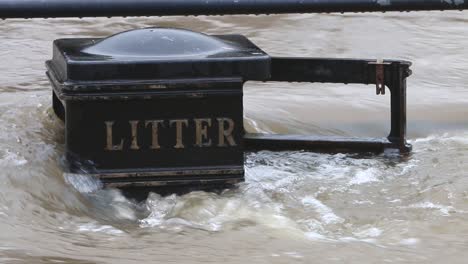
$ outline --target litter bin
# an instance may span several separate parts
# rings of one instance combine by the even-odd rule
[[[65,123],[65,145],[68,168],[71,173],[83,173],[95,175],[107,186],[124,188],[176,185],[206,186],[236,183],[244,179],[244,143],[242,87],[245,80],[267,80],[270,75],[270,57],[243,36],[239,35],[211,36],[182,29],[160,28],[147,28],[128,31],[102,39],[80,38],[55,40],[53,47],[53,58],[46,63],[48,69],[47,74],[53,86],[53,107],[56,113]]]

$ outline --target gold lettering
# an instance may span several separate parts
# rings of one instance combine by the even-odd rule
[[[196,128],[195,146],[202,147],[206,147],[211,146],[212,142],[211,139],[208,139],[208,132],[207,128],[211,126],[211,119],[207,118],[202,118],[200,119],[194,119]]]
[[[130,149],[135,150],[139,150],[140,148],[138,144],[138,125],[139,121],[137,120],[131,120],[129,122],[131,126],[131,144]]]
[[[113,127],[114,121],[105,121],[106,129],[106,145],[105,150],[112,151],[122,150],[124,141],[122,138],[119,145],[113,145]]]
[[[161,127],[164,127],[164,120],[148,120],[146,121],[145,122],[145,126],[151,125],[152,133],[152,143],[150,148],[153,149],[160,149],[159,140],[158,125],[161,125]]]
[[[176,126],[176,145],[173,147],[176,148],[184,148],[183,141],[183,132],[182,134],[183,125],[188,126],[188,120],[186,119],[177,119],[173,120],[170,120],[170,124],[171,128],[172,126],[175,122]]]
[[[236,143],[233,137],[232,133],[234,129],[234,122],[232,119],[228,118],[217,118],[219,130],[219,134],[218,135],[219,139],[218,146],[221,147],[226,147],[225,139],[226,139],[229,145],[232,146],[236,146]],[[225,123],[227,123],[229,127],[225,128],[225,127]]]

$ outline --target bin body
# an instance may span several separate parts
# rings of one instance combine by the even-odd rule
[[[132,30],[104,39],[63,39],[54,41],[54,58],[47,62],[48,75],[53,87],[53,106],[56,114],[65,121],[65,129],[67,168],[72,173],[83,173],[96,175],[107,185],[116,187],[235,183],[244,180],[244,162],[242,85],[247,80],[264,80],[269,78],[270,57],[244,37],[238,35],[210,36],[185,30],[158,28]]]

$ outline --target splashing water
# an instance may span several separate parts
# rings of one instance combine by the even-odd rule
[[[466,252],[468,225],[468,161],[468,95],[466,71],[468,67],[468,28],[465,12],[386,14],[256,16],[173,18],[18,20],[1,21],[0,37],[3,43],[0,87],[0,263],[119,263],[162,262],[199,263],[213,262],[236,263],[319,263],[434,262],[463,263],[468,256]],[[264,151],[246,154],[246,182],[219,194],[200,192],[162,197],[154,193],[141,204],[127,199],[116,189],[103,189],[98,181],[86,175],[64,174],[61,168],[64,142],[62,123],[53,116],[51,109],[50,87],[44,74],[43,62],[51,57],[51,40],[62,37],[88,37],[105,36],[129,29],[156,25],[187,28],[208,33],[243,33],[271,54],[289,56],[395,58],[413,61],[414,75],[408,79],[408,132],[415,151],[406,158],[388,152],[377,156]],[[389,130],[388,97],[375,97],[371,86],[247,83],[245,90],[245,126],[249,131],[351,136],[384,136]]]

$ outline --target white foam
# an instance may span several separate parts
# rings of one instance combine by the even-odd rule
[[[297,222],[284,215],[281,208],[278,207],[276,203],[267,202],[263,203],[257,203],[259,198],[257,193],[251,193],[248,191],[241,196],[231,196],[227,197],[201,192],[195,192],[183,196],[161,197],[156,195],[151,197],[147,200],[148,209],[151,213],[147,218],[140,220],[140,227],[154,227],[169,230],[180,230],[186,228],[193,228],[216,232],[247,225],[257,225],[265,227],[282,236],[290,236],[300,238],[304,238],[304,232],[299,226]]]
[[[124,203],[120,203],[122,204],[113,204],[115,216],[119,219],[123,219],[127,220],[136,221],[137,219],[137,217],[135,211]]]
[[[63,175],[66,182],[71,185],[77,190],[82,193],[91,193],[103,188],[102,184],[97,178],[90,175],[80,174],[68,173],[64,173]]]
[[[372,238],[359,239],[354,237],[341,237],[343,238],[339,238],[338,241],[345,242],[362,242],[372,244],[377,244],[377,240],[376,240]]]
[[[354,234],[354,235],[360,238],[373,238],[378,237],[384,232],[380,229],[375,227],[370,227],[372,228],[365,229],[361,231],[352,233]]]
[[[417,163],[419,163],[419,160],[415,159],[411,159],[408,163],[405,163],[401,165],[399,165],[400,167],[403,166],[402,170],[401,171],[398,175],[401,176],[406,175],[412,171],[412,170],[418,168]]]
[[[27,164],[28,161],[23,157],[16,153],[12,152],[8,150],[5,150],[3,157],[0,156],[0,166],[21,166]]]
[[[407,141],[412,144],[419,143],[424,143],[433,141],[445,136],[447,136],[447,134],[442,134],[444,135],[430,135],[426,137],[422,138],[418,138],[410,140]]]
[[[314,209],[319,215],[322,222],[326,224],[335,224],[344,222],[344,219],[341,218],[334,213],[333,210],[315,198],[311,196],[307,196],[302,199],[302,203],[306,206],[310,206],[314,208]]]
[[[455,141],[456,143],[460,143],[466,145],[468,145],[468,135],[456,135],[458,136],[453,136],[446,139],[444,140],[449,141]]]
[[[353,178],[349,181],[349,185],[357,185],[364,184],[368,183],[375,182],[379,181],[377,177],[378,173],[377,169],[373,168],[369,168],[369,169],[362,170],[357,172]]]
[[[374,202],[367,200],[357,200],[352,202],[354,203],[352,204],[365,205],[363,204],[373,205],[374,203]]]
[[[329,240],[325,236],[315,232],[306,232],[305,234],[306,238],[310,239],[311,240]]]
[[[432,135],[422,138],[411,140],[409,142],[414,144],[419,143],[428,143],[436,141],[443,142],[447,142],[454,141],[458,143],[467,144],[468,144],[468,133],[464,132],[460,133],[453,134],[445,133],[438,135]]]
[[[283,252],[283,254],[289,256],[293,258],[303,258],[303,256],[297,252],[293,251],[288,251],[290,252]]]
[[[409,246],[413,246],[419,243],[420,243],[420,239],[416,238],[406,238],[408,239],[403,239],[398,243],[401,245]]]
[[[90,223],[86,224],[79,226],[77,231],[82,232],[99,232],[114,235],[121,234],[125,233],[124,232],[116,228],[109,225],[100,225],[93,223]]]
[[[450,214],[450,212],[454,211],[454,209],[452,206],[448,206],[437,204],[431,203],[433,202],[425,201],[427,202],[416,203],[418,204],[413,204],[407,207],[412,208],[431,209],[435,209],[439,211],[442,215],[447,216],[451,215]]]
[[[319,167],[319,171],[321,173],[317,176],[320,178],[334,180],[346,177],[349,173],[351,169],[349,167],[337,166],[337,164],[329,161],[323,160],[323,162]]]

